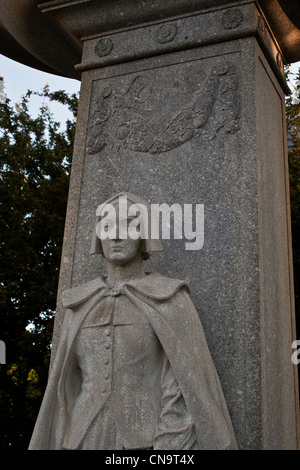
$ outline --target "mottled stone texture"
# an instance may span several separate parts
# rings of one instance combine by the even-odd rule
[[[101,255],[90,256],[89,252],[96,208],[100,202],[121,191],[125,191],[139,195],[151,203],[205,204],[205,246],[199,251],[186,251],[184,240],[163,240],[164,252],[153,254],[147,262],[147,271],[158,271],[165,275],[189,281],[192,299],[201,317],[209,345],[223,388],[240,449],[296,449],[298,403],[296,370],[291,361],[291,345],[294,338],[293,294],[291,265],[290,224],[284,104],[281,52],[273,41],[268,25],[251,2],[241,2],[240,8],[218,8],[198,17],[194,15],[124,30],[85,39],[82,65],[82,88],[75,147],[59,291],[75,286],[97,277],[105,269]],[[58,312],[54,337],[54,350],[63,312],[59,295]],[[144,30],[149,40],[142,41]],[[192,36],[196,29],[202,36]]]

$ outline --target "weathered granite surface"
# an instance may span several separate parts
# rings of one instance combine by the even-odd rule
[[[222,385],[240,449],[296,449],[299,441],[299,403],[296,368],[291,361],[291,344],[295,338],[288,182],[284,104],[284,93],[288,91],[283,76],[283,63],[299,59],[300,32],[297,26],[298,16],[293,9],[296,3],[276,0],[250,1],[212,1],[136,2],[107,2],[77,0],[41,2],[40,10],[47,19],[68,33],[64,51],[76,46],[82,57],[73,61],[76,70],[62,72],[63,52],[59,61],[42,54],[43,62],[69,76],[81,74],[82,84],[60,279],[57,316],[53,341],[55,349],[63,314],[60,292],[97,277],[105,269],[101,256],[88,257],[95,213],[99,201],[121,191],[135,193],[152,203],[205,204],[205,241],[201,251],[186,251],[183,240],[163,240],[164,254],[157,254],[147,261],[147,269],[188,281],[191,287],[191,297],[199,313]],[[38,61],[42,60],[28,33],[24,42],[20,33],[10,31],[11,36],[17,37]],[[9,29],[9,16],[2,15],[5,35]],[[7,15],[9,3],[2,1]]]
[[[86,94],[81,103],[81,121],[73,166],[70,207],[73,203],[72,191],[81,192],[79,209],[69,209],[75,224],[67,223],[66,248],[62,266],[62,284],[76,285],[93,278],[103,269],[102,259],[88,257],[89,243],[93,228],[93,219],[100,195],[106,197],[123,190],[137,193],[152,203],[203,203],[205,208],[205,241],[202,251],[185,251],[182,240],[163,240],[165,254],[157,254],[147,262],[147,270],[154,271],[161,267],[163,274],[186,279],[190,284],[192,298],[200,315],[224,390],[240,447],[244,449],[297,447],[296,423],[297,401],[294,379],[295,372],[290,356],[293,334],[291,327],[293,308],[291,297],[290,248],[289,232],[287,228],[288,213],[288,192],[284,128],[284,95],[255,38],[240,40],[84,72],[83,85]],[[82,127],[87,129],[85,140],[81,138]]]

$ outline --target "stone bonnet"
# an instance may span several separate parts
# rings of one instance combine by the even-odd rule
[[[151,238],[150,234],[152,233],[151,228],[153,224],[158,224],[158,220],[153,211],[151,211],[151,205],[146,201],[140,197],[134,195],[126,192],[122,192],[113,196],[104,202],[101,206],[102,207],[109,204],[113,204],[118,202],[120,197],[126,197],[129,204],[142,204],[147,210],[148,222],[147,220],[148,232],[148,237],[143,240],[142,252],[146,253],[162,251],[163,249],[162,245],[160,240],[155,238]],[[91,247],[90,254],[103,254],[101,239],[97,236],[96,229],[97,225],[102,217],[96,215],[96,221],[95,226],[93,231]],[[143,217],[143,213],[141,213],[141,217]]]

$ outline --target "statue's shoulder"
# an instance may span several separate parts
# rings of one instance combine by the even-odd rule
[[[187,282],[183,280],[168,277],[155,272],[146,273],[146,275],[138,280],[129,281],[126,285],[136,290],[140,293],[154,299],[160,300],[164,300],[168,299],[172,297],[179,291],[183,288],[189,292],[189,287]]]
[[[73,308],[77,306],[88,299],[101,289],[107,287],[102,276],[74,287],[67,289],[62,292],[62,302],[64,307],[69,308]]]

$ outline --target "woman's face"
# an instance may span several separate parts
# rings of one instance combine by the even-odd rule
[[[120,223],[119,216],[117,214],[116,226],[116,236],[112,238],[112,237],[101,240],[102,244],[103,254],[108,261],[118,265],[123,265],[131,261],[141,253],[143,240],[140,238],[134,239],[129,236],[126,238],[119,238],[119,227]],[[124,221],[127,227],[130,223],[132,221],[132,217],[130,217]],[[116,205],[116,215],[118,212],[118,208]]]
[[[134,240],[129,238],[125,239],[117,239],[108,239],[102,240],[102,244],[103,254],[106,259],[111,262],[118,265],[123,265],[131,261],[141,253],[142,243],[141,239]]]

